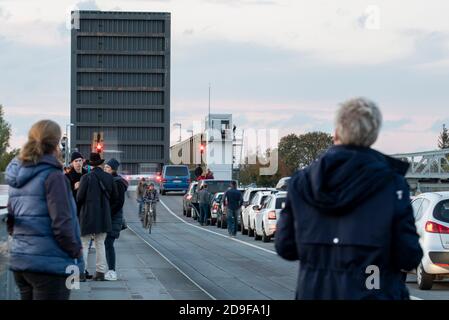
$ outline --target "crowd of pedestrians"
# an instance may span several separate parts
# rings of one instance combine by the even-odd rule
[[[8,218],[7,222],[8,232],[11,236],[10,257],[10,267],[23,300],[65,300],[70,298],[70,287],[67,281],[69,275],[78,273],[80,282],[89,279],[98,281],[117,280],[114,243],[126,225],[123,216],[123,207],[128,186],[127,181],[117,174],[120,163],[115,159],[108,160],[105,165],[99,153],[92,153],[86,161],[80,152],[72,152],[69,170],[63,167],[59,148],[61,137],[61,130],[58,124],[51,120],[43,120],[34,124],[29,131],[28,138],[19,156],[11,161],[6,170],[6,180],[9,186]],[[88,273],[88,251],[92,241],[94,241],[96,259],[94,275]]]

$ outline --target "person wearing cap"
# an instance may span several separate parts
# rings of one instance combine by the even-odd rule
[[[118,201],[115,202],[115,206],[111,208],[112,218],[112,228],[111,232],[108,232],[106,237],[105,244],[106,255],[109,271],[105,275],[105,280],[112,281],[117,280],[116,267],[116,258],[114,244],[115,240],[118,239],[123,226],[123,207],[125,200],[125,194],[128,188],[128,181],[116,173],[120,164],[118,160],[113,158],[106,162],[104,167],[104,171],[112,175],[118,191]]]
[[[118,193],[116,184],[114,182],[113,176],[103,171],[101,167],[104,161],[98,153],[91,153],[87,164],[92,167],[90,172],[81,177],[79,188],[77,194],[77,202],[80,207],[80,216],[81,236],[83,247],[84,260],[86,261],[86,272],[88,269],[88,249],[90,238],[94,238],[96,253],[96,272],[93,280],[101,281],[105,280],[105,274],[108,270],[105,247],[105,242],[107,233],[112,231],[112,212],[111,208],[116,208],[118,200]],[[81,282],[88,278],[81,275]]]
[[[83,167],[84,159],[80,152],[73,152],[71,156],[70,167],[70,168],[69,172],[64,175],[67,177],[70,182],[70,184],[75,201],[76,200],[77,194],[77,192],[79,188],[79,183],[81,179],[81,177],[87,173],[87,172]],[[78,217],[79,215],[79,207],[78,209]]]

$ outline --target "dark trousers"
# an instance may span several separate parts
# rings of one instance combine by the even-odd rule
[[[14,275],[15,281],[20,291],[21,299],[24,300],[69,300],[71,290],[66,287],[66,276],[47,274],[28,272],[20,272],[14,271]]]
[[[200,207],[200,214],[199,221],[201,224],[205,224],[207,222],[209,210],[209,205],[207,203],[203,203],[199,205]]]
[[[116,264],[116,257],[114,245],[116,238],[108,234],[105,240],[105,246],[106,258],[109,270],[114,270],[115,272]]]
[[[228,233],[231,235],[236,235],[238,226],[238,217],[239,211],[240,209],[233,210],[229,208],[227,210],[227,221]]]

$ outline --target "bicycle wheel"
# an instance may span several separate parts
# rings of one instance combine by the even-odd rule
[[[148,228],[149,214],[148,206],[146,203],[145,205],[143,217],[143,226],[146,230]]]
[[[153,221],[153,209],[152,204],[149,209],[148,216],[148,224],[149,234],[151,234],[151,232]]]

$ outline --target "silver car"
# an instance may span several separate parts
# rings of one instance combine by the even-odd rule
[[[281,211],[285,207],[287,192],[279,192],[279,193],[270,195],[265,201],[265,202],[259,213],[255,215],[255,223],[254,236],[255,240],[261,240],[264,242],[270,242],[271,238],[275,235],[276,228],[276,224]]]
[[[412,202],[417,230],[420,237],[420,243],[424,253],[422,260],[416,271],[418,287],[423,290],[428,290],[432,288],[433,280],[440,280],[449,277],[449,192],[434,192],[430,193],[423,193],[416,197]]]

